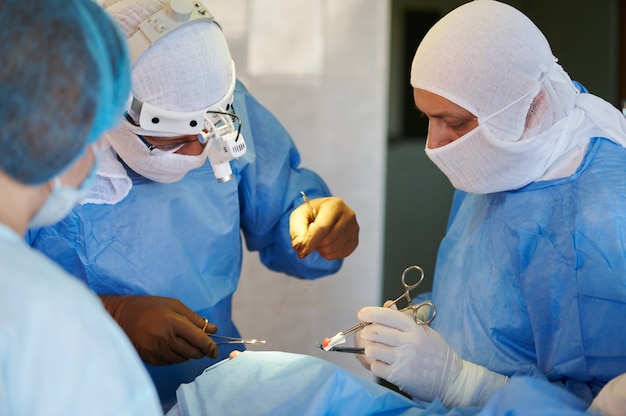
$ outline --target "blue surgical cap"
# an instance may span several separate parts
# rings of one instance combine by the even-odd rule
[[[87,145],[97,140],[103,132],[111,128],[119,121],[130,92],[130,66],[124,38],[117,26],[97,3],[91,0],[56,0],[40,1],[6,0],[0,3],[0,72],[0,170],[24,184],[41,184],[59,174],[79,156]]]

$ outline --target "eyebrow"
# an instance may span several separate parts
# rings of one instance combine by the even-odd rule
[[[459,114],[448,111],[445,110],[439,113],[433,113],[435,114],[428,115],[423,111],[415,104],[413,106],[420,114],[420,116],[423,116],[437,118],[464,118],[467,116],[464,114]],[[473,117],[474,117],[471,113],[467,113]]]
[[[461,114],[445,111],[428,115],[424,112],[420,110],[416,107],[420,113],[420,117],[424,116],[427,117],[441,119],[445,119],[464,120],[476,118],[471,113],[465,114]]]

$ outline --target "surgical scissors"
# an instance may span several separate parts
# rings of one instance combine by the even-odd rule
[[[411,290],[415,289],[422,283],[424,276],[423,269],[419,266],[413,265],[406,268],[403,272],[401,278],[401,282],[405,289],[404,293],[384,307],[390,307],[397,304],[402,298],[406,299],[408,305],[398,311],[403,312],[411,310],[413,314],[413,318],[416,324],[421,325],[429,325],[436,316],[436,307],[429,301],[425,301],[418,304],[414,305],[410,294]],[[345,343],[347,337],[361,330],[366,326],[372,324],[369,322],[360,322],[349,329],[338,333],[334,336],[330,338],[326,338],[322,344],[318,344],[319,347],[327,351],[349,352],[356,353],[364,353],[358,349],[350,348],[345,351],[340,347],[336,349],[336,345]],[[414,270],[418,271],[420,276],[417,282],[411,284],[407,282],[407,276],[409,272]],[[426,321],[419,318],[419,310],[424,307],[428,308]]]
[[[245,339],[226,336],[208,333],[207,335],[212,338],[223,339],[224,341],[215,342],[216,345],[225,344],[265,344],[266,342],[265,340],[249,339]],[[204,332],[209,324],[209,320],[207,318],[203,318],[204,320],[204,325],[202,331]]]

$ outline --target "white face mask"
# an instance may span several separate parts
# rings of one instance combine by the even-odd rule
[[[183,155],[174,153],[156,154],[151,154],[150,151],[138,136],[128,131],[121,134],[122,130],[118,129],[115,133],[108,136],[109,139],[114,149],[125,163],[132,169],[139,174],[153,181],[163,183],[171,183],[176,182],[183,178],[190,171],[200,167],[207,161],[209,146],[205,146],[203,151],[198,155]]]
[[[486,125],[479,125],[474,129],[451,143],[435,149],[429,149],[426,143],[426,154],[448,178],[455,188],[471,193],[484,194],[518,189],[534,181],[542,175],[560,153],[555,151],[556,141],[545,139],[553,130],[538,135],[513,142],[498,140]]]
[[[60,221],[67,216],[78,202],[87,196],[88,192],[95,180],[95,176],[97,161],[94,160],[91,170],[78,188],[73,188],[62,184],[59,176],[55,177],[53,181],[53,189],[42,206],[33,218],[29,221],[29,228],[37,228],[52,225]]]

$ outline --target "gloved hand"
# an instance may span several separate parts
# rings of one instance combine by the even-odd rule
[[[371,344],[371,342],[362,338],[362,331],[357,331],[354,336],[354,341],[355,347],[360,348],[365,348],[367,344]],[[364,354],[354,354],[357,359],[366,369],[371,370],[371,364],[373,359]],[[424,321],[424,320],[428,319],[426,308],[420,308],[418,311],[418,318]],[[398,309],[396,305],[392,304],[392,300],[385,301],[383,306],[394,310]],[[413,310],[408,310],[401,313],[403,313],[413,318]],[[422,319],[423,316],[426,319]]]
[[[217,331],[217,327],[198,315],[176,299],[154,296],[139,296],[99,295],[105,308],[125,332],[138,352],[142,360],[153,365],[164,365],[183,362],[193,358],[197,359],[206,356],[217,359],[219,353],[217,345],[207,334],[212,334]]]
[[[355,348],[361,348],[365,349],[372,346],[374,342],[363,338],[363,330],[362,330],[355,333],[353,337],[354,343]],[[354,355],[364,368],[371,371],[371,365],[374,359],[364,353],[365,354],[356,354]]]
[[[494,392],[508,381],[508,377],[499,374],[459,358],[439,333],[425,325],[417,325],[411,316],[391,308],[377,307],[366,307],[359,311],[358,318],[363,321],[372,323],[355,335],[355,342],[365,349],[365,357],[360,360],[364,365],[368,364],[373,374],[394,384],[415,399],[431,402],[438,396],[446,407],[467,406],[483,406]]]
[[[353,354],[356,358],[361,364],[364,367],[369,370],[371,370],[371,366],[373,359],[364,354]],[[361,337],[361,332],[363,331],[359,331],[354,334],[354,346],[358,348],[365,348],[365,345],[372,342],[366,340]],[[417,318],[424,322],[428,320],[431,316],[431,309],[425,307],[417,309]],[[388,300],[382,305],[386,308],[389,308],[397,311],[398,307],[394,304],[392,300]],[[408,309],[402,313],[414,320],[415,316],[412,309]]]
[[[595,414],[607,416],[614,416],[623,415],[626,408],[626,373],[611,379],[600,391],[593,401],[588,411],[589,412]]]
[[[290,231],[292,246],[300,258],[304,258],[316,249],[322,257],[328,260],[332,260],[345,258],[355,250],[358,244],[359,227],[354,211],[341,199],[336,197],[315,198],[310,201],[311,205],[317,212],[317,218],[313,217],[307,204],[300,205],[290,214]]]

